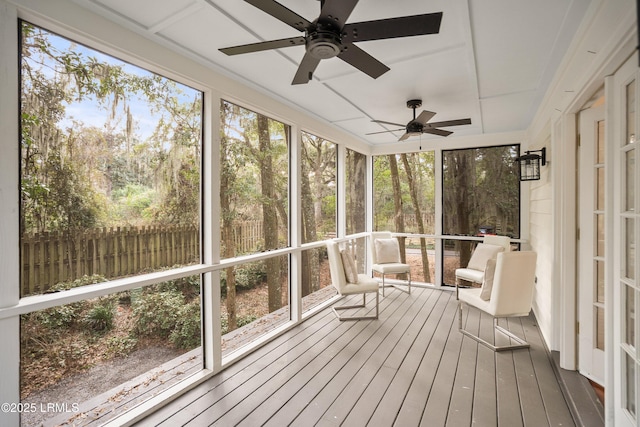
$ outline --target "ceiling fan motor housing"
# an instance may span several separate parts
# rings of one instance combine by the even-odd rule
[[[320,59],[327,59],[339,55],[342,49],[342,43],[339,29],[332,25],[328,25],[318,22],[315,28],[308,33],[306,44],[306,49],[309,54],[315,58]]]
[[[408,123],[406,128],[406,132],[410,134],[421,134],[423,130],[424,125],[420,123],[415,121],[412,121]]]

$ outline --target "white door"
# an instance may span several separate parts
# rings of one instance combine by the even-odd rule
[[[580,130],[578,197],[580,238],[579,243],[578,294],[579,298],[578,311],[579,320],[578,359],[579,372],[599,384],[604,385],[604,344],[605,340],[604,315],[605,276],[604,272],[605,258],[604,234],[605,222],[605,154],[604,103],[599,101],[599,105],[582,111],[579,116],[579,132]]]
[[[640,301],[640,283],[637,275],[640,270],[640,253],[635,250],[636,242],[640,241],[640,213],[638,204],[640,200],[640,169],[636,165],[636,159],[640,155],[636,136],[640,121],[640,91],[637,53],[624,64],[616,73],[613,79],[612,98],[613,113],[608,123],[612,126],[611,135],[611,176],[614,182],[613,207],[613,254],[611,258],[613,295],[612,338],[612,358],[614,393],[615,426],[640,426],[640,420],[637,413],[639,395],[638,390],[640,367],[640,356],[638,349],[639,319],[634,315]]]

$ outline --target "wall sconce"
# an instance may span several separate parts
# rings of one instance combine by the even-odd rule
[[[544,147],[540,150],[526,151],[525,154],[515,159],[519,162],[520,177],[520,181],[525,181],[540,180],[540,166],[546,165],[546,147]],[[540,154],[532,154],[534,153],[542,153]]]

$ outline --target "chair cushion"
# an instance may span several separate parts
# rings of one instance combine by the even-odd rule
[[[467,266],[468,269],[472,269],[477,270],[484,271],[488,260],[496,257],[498,253],[504,251],[504,247],[495,245],[480,243],[476,247]]]
[[[347,283],[339,293],[342,295],[359,294],[370,292],[377,292],[379,288],[378,282],[374,279],[364,274],[358,274],[358,284]]]
[[[346,249],[342,249],[340,252],[341,257],[344,271],[347,282],[353,284],[358,284],[358,277],[357,268],[352,253]]]
[[[406,273],[410,272],[410,267],[408,264],[400,263],[389,263],[385,264],[372,264],[372,270],[379,273],[384,274],[391,274]]]
[[[484,271],[481,270],[477,270],[466,268],[455,269],[455,274],[456,278],[462,279],[468,281],[481,284],[483,281]]]
[[[489,312],[489,307],[490,303],[480,298],[481,288],[470,288],[466,289],[459,289],[458,294],[458,300],[478,308],[479,309],[486,312]]]
[[[484,272],[484,276],[481,289],[480,298],[486,301],[490,300],[493,284],[494,279],[497,260],[493,258],[487,261],[486,267]]]
[[[399,245],[397,239],[393,238],[380,238],[375,240],[375,245],[377,264],[391,263],[400,263],[400,256]]]

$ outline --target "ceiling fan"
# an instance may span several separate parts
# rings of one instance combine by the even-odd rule
[[[407,101],[407,107],[413,109],[413,119],[405,125],[381,120],[372,120],[372,122],[404,127],[401,129],[397,129],[378,132],[368,133],[368,135],[405,130],[405,133],[399,138],[399,142],[405,140],[411,136],[419,135],[423,133],[427,133],[446,137],[454,132],[441,129],[438,127],[445,127],[471,124],[471,118],[446,121],[427,123],[436,113],[424,110],[416,117],[416,109],[422,106],[422,100],[416,99]]]
[[[388,67],[355,45],[356,42],[413,36],[438,33],[442,17],[442,12],[353,23],[345,23],[359,0],[321,0],[321,9],[319,17],[311,22],[292,11],[274,0],[244,0],[259,9],[299,31],[304,32],[303,36],[261,42],[225,48],[219,50],[228,55],[234,55],[301,45],[305,45],[306,51],[293,80],[292,84],[307,84],[311,79],[314,71],[322,59],[337,57],[375,79],[389,70]]]

